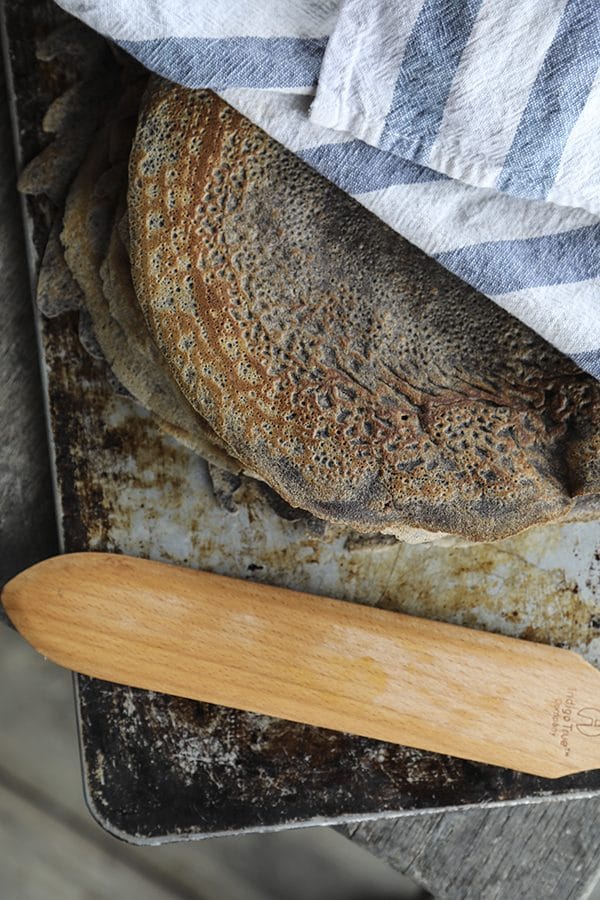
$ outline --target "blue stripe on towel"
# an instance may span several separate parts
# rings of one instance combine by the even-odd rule
[[[347,142],[321,145],[298,152],[298,156],[344,191],[356,195],[387,188],[392,185],[420,183],[446,180],[446,176],[412,162],[382,151],[358,140]]]
[[[435,259],[488,296],[497,296],[509,292],[547,285],[577,282],[600,277],[600,225],[592,225],[562,233],[519,240],[487,242],[437,254]]]
[[[316,85],[327,38],[290,38],[236,37],[219,39],[214,38],[168,37],[159,39],[135,41],[120,41],[119,45],[151,70],[171,80],[192,88],[202,87],[215,89],[238,88],[309,88]]]
[[[600,379],[600,347],[599,349],[580,353],[570,353],[569,356],[583,369],[599,379]]]
[[[497,183],[498,190],[538,199],[545,198],[556,177],[566,142],[585,104],[594,81],[600,56],[600,8],[597,0],[570,0],[565,9],[554,38],[536,78]]]
[[[380,142],[382,149],[395,150],[399,153],[410,148],[424,163],[433,145],[442,120],[444,109],[458,64],[480,7],[482,0],[465,0],[461,3],[448,4],[448,0],[425,0],[407,42],[396,83],[392,101]],[[398,5],[398,16],[402,15],[401,5]]]

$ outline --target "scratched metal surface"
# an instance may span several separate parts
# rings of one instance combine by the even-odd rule
[[[70,313],[40,323],[63,542],[65,550],[107,550],[166,560],[513,635],[572,647],[600,666],[600,540],[598,523],[544,527],[493,545],[458,548],[369,541],[305,518],[288,519],[256,482],[224,483],[216,491],[203,461],[157,429],[151,420],[132,400],[116,395],[107,382],[105,369],[82,349],[77,333],[77,316]],[[333,822],[477,803],[512,802],[599,791],[599,772],[550,781],[378,742],[118,686],[80,676],[76,689],[86,792],[91,811],[107,829],[131,841],[150,842],[319,822]],[[49,101],[68,85],[69,74],[34,59],[32,33],[41,37],[65,19],[50,3],[6,0],[4,9],[21,156],[27,162],[48,142],[39,125]],[[27,198],[26,219],[34,269],[57,210],[45,197]]]

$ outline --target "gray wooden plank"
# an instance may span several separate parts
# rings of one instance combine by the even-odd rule
[[[80,808],[82,793],[71,678],[67,672],[37,656],[15,632],[3,627],[0,631],[0,766],[39,791],[61,800],[64,806],[72,810]]]
[[[329,828],[321,827],[269,834],[217,839],[202,842],[198,849],[209,851],[229,873],[236,873],[245,884],[261,892],[271,900],[388,900],[422,900],[425,892],[410,879],[401,877],[371,854],[353,845]]]
[[[600,857],[600,834],[597,827],[599,804],[597,798],[486,809],[477,809],[366,823],[339,829],[394,867],[416,879],[441,900],[513,900],[518,897],[526,897],[530,900],[584,900],[590,896],[596,884]]]
[[[589,892],[583,900],[600,900],[600,873],[596,873],[596,876],[589,879],[588,884]]]
[[[108,854],[104,848],[88,840],[0,783],[0,845],[2,852],[0,871],[0,895],[11,900],[42,900],[46,898],[60,898],[64,900],[78,900],[82,898],[143,897],[147,900],[171,900],[178,895],[155,884],[152,879]]]
[[[0,405],[0,421],[2,425],[2,450],[0,457],[0,584],[34,561],[52,554],[57,548],[56,530],[37,348],[33,322],[33,309],[30,292],[21,218],[17,194],[11,130],[4,88],[4,73],[0,66]]]

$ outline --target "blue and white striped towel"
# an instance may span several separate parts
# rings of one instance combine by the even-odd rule
[[[428,254],[530,326],[600,379],[600,0],[318,0],[91,0],[60,0],[60,5],[118,43],[151,70],[189,87],[209,87]]]

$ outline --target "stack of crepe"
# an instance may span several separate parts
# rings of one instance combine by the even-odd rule
[[[462,541],[492,541],[542,523],[597,516],[600,493],[600,386],[541,338],[424,255],[210,92],[189,90],[157,78],[129,78],[96,133],[68,190],[61,224],[45,255],[54,265],[41,268],[40,295],[47,307],[58,296],[56,259],[62,254],[81,291],[89,345],[104,357],[119,384],[154,415],[158,424],[217,467],[261,479],[289,504],[326,521],[364,533],[384,533],[415,542],[449,536]]]

